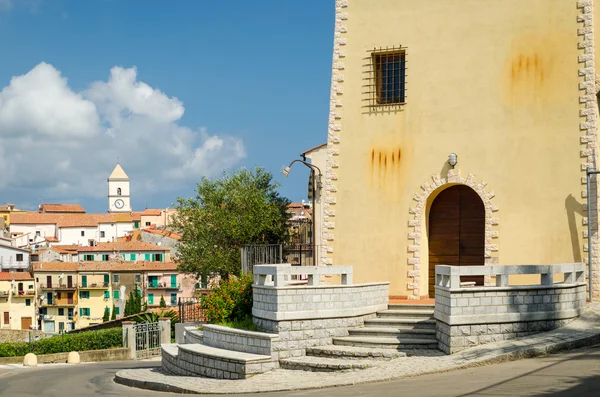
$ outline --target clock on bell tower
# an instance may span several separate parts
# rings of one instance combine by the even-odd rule
[[[130,185],[129,178],[120,165],[121,164],[117,164],[107,181],[108,181],[108,191],[109,213],[127,212],[131,212],[130,193]]]

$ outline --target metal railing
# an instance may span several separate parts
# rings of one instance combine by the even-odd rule
[[[204,312],[201,306],[201,298],[184,298],[180,297],[177,303],[179,310],[179,317],[181,323],[190,322],[205,322]]]
[[[133,325],[133,329],[135,333],[135,345],[136,359],[142,359],[149,358],[161,355],[161,328],[159,322],[153,323],[142,323]]]
[[[276,264],[288,263],[296,266],[312,266],[319,265],[319,259],[324,247],[319,245],[314,246],[310,243],[290,243],[286,244],[245,245],[241,249],[241,255],[242,273],[252,272],[253,265]]]
[[[40,283],[39,286],[40,290],[73,290],[77,289],[77,283],[74,282],[70,284],[66,283]]]
[[[110,283],[106,282],[95,282],[89,283],[81,283],[80,289],[104,289],[108,288]]]

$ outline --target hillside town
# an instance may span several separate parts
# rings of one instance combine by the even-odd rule
[[[0,329],[36,329],[48,333],[56,333],[79,329],[100,323],[107,308],[115,319],[122,317],[126,300],[131,291],[139,293],[149,309],[158,308],[163,300],[165,307],[176,307],[180,298],[193,298],[197,291],[207,288],[207,281],[198,280],[194,275],[179,273],[175,260],[180,235],[169,230],[169,223],[174,213],[172,209],[147,209],[132,212],[129,177],[118,163],[108,178],[108,212],[103,214],[88,213],[80,204],[40,204],[37,212],[25,211],[10,203],[0,207],[0,220],[3,233],[0,239]]]

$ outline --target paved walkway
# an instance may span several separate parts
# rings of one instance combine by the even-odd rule
[[[119,382],[133,386],[155,390],[213,394],[226,394],[296,390],[349,385],[387,380],[461,369],[543,355],[579,347],[595,345],[600,343],[600,302],[588,306],[581,317],[563,328],[518,339],[483,345],[468,349],[454,355],[448,356],[440,352],[423,351],[411,356],[382,362],[375,366],[364,370],[349,372],[303,372],[281,369],[257,375],[245,380],[223,380],[195,377],[182,377],[166,375],[156,369],[128,369],[117,372],[116,376]]]

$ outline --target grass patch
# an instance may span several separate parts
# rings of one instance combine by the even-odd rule
[[[217,325],[233,328],[251,331],[258,331],[257,327],[254,324],[251,316],[247,316],[242,320],[230,320],[232,321],[227,320],[219,323]]]

